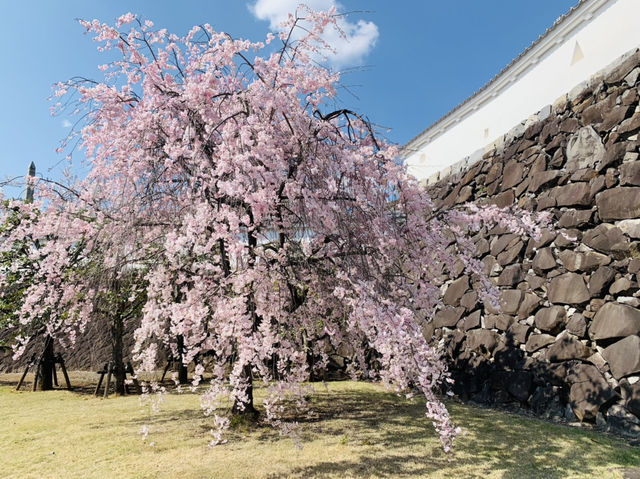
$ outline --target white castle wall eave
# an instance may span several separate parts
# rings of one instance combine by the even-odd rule
[[[604,7],[590,19],[548,51],[521,77],[513,80],[510,86],[466,116],[428,143],[424,144],[405,158],[409,173],[420,180],[424,180],[490,144],[546,105],[550,104],[630,50],[640,46],[640,0],[617,0]],[[571,66],[576,41],[580,46],[585,57]],[[489,135],[485,138],[485,129],[488,129]]]

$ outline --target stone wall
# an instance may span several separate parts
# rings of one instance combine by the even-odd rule
[[[542,416],[592,422],[630,434],[640,434],[640,251],[640,172],[638,133],[640,129],[640,51],[636,51],[602,74],[555,102],[546,118],[514,128],[504,143],[486,153],[479,162],[428,187],[438,207],[447,208],[470,201],[552,212],[558,232],[546,231],[539,241],[527,240],[498,228],[475,235],[477,251],[493,281],[502,289],[500,311],[477,301],[472,278],[464,275],[447,280],[444,297],[446,305],[425,327],[425,334],[441,345],[449,356],[458,395],[478,402],[525,407]]]
[[[58,341],[54,341],[54,349],[56,353],[61,353],[68,370],[90,370],[97,371],[112,358],[109,324],[97,322],[90,322],[83,334],[78,334],[76,342],[73,346],[63,347]],[[44,340],[41,336],[30,343],[22,356],[15,362],[12,358],[12,353],[9,349],[0,351],[0,372],[22,372],[34,354],[38,358],[42,353]],[[124,341],[124,351],[125,361],[130,360],[134,342],[133,333],[140,321],[129,321],[125,326]],[[31,372],[36,370],[32,367]]]

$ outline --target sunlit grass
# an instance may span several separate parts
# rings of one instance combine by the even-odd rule
[[[397,397],[375,384],[347,382],[329,383],[328,390],[318,384],[312,404],[315,415],[301,420],[303,449],[299,452],[291,440],[266,427],[242,428],[230,433],[226,444],[208,448],[210,421],[199,412],[199,397],[192,394],[169,394],[159,413],[140,410],[138,397],[132,396],[104,400],[90,395],[63,391],[44,392],[16,391],[9,381],[17,381],[14,376],[0,375],[0,477],[21,478],[248,478],[320,477],[325,478],[397,477],[470,478],[560,478],[584,477],[621,478],[623,468],[640,467],[640,448],[628,446],[625,442],[591,432],[499,412],[452,403],[448,406],[455,421],[465,429],[450,457],[444,453],[420,403],[411,403]],[[144,443],[138,432],[143,425],[148,425],[150,433]],[[264,391],[257,389],[258,399]]]

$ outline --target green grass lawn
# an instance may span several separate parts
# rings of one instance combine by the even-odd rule
[[[381,477],[432,478],[621,478],[623,469],[640,467],[640,448],[630,446],[623,441],[584,430],[455,403],[449,405],[452,416],[463,429],[451,456],[444,453],[420,403],[400,399],[376,384],[347,382],[329,383],[327,390],[319,384],[312,403],[315,415],[303,421],[303,448],[300,452],[291,440],[266,427],[233,430],[228,436],[228,444],[208,448],[210,422],[199,410],[199,397],[192,394],[169,394],[161,410],[154,414],[140,408],[138,397],[110,398],[106,400],[83,393],[60,391],[47,392],[15,391],[15,375],[0,375],[0,477],[7,478],[285,478],[294,477],[344,478]],[[146,423],[151,431],[145,443],[141,440],[138,431]]]

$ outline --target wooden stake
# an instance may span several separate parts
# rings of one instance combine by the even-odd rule
[[[96,396],[98,396],[100,386],[101,386],[103,380],[108,368],[107,364],[106,363],[101,371],[99,371],[100,375],[99,381],[96,387],[94,394]]]
[[[29,362],[28,362],[24,372],[15,390],[19,390],[23,384],[24,381],[29,370],[34,363],[35,359],[35,353],[31,358]]]
[[[69,390],[73,389],[72,388],[66,368],[64,361],[60,353],[59,353],[57,357],[58,362],[62,371],[68,391]],[[57,385],[57,380],[56,383]]]
[[[112,372],[113,370],[113,364],[109,361],[108,367],[107,378],[105,386],[103,398],[104,396],[105,400],[108,396],[108,390],[110,385]]]

